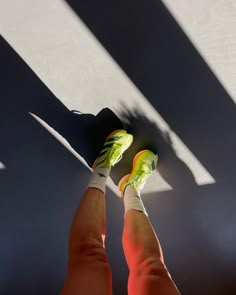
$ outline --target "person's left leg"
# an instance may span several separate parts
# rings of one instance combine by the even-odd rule
[[[72,223],[69,241],[69,256],[67,276],[61,295],[112,295],[112,285],[111,272],[104,246],[105,232],[106,228],[105,213],[105,200],[104,195],[107,177],[109,176],[110,170],[120,159],[124,151],[129,147],[132,142],[132,136],[128,134],[123,130],[119,130],[110,134],[107,139],[102,150],[94,163],[93,168],[94,174],[82,199],[76,213]]]

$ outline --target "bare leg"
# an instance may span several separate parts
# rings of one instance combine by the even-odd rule
[[[104,193],[100,190],[96,188],[88,188],[85,193],[75,214],[71,227],[69,242],[69,258],[67,275],[64,287],[60,295],[112,295],[112,279],[111,272],[104,246],[104,241],[106,228],[105,211],[105,202]]]
[[[160,244],[149,219],[143,212],[130,209],[125,215],[123,234],[122,240],[123,244],[123,247],[126,259],[130,272],[128,283],[128,291],[129,295],[175,295],[180,294],[170,276],[164,264],[163,256]]]

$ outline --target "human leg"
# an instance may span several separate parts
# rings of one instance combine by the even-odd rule
[[[112,295],[112,278],[110,269],[104,246],[105,230],[105,200],[103,192],[96,188],[88,188],[83,197],[73,219],[70,232],[68,254],[69,252],[67,275],[63,290],[62,290],[61,295],[73,295],[77,294],[86,295],[84,294],[108,295]]]
[[[128,284],[128,289],[129,295],[155,295],[175,295],[180,294],[172,280],[164,263],[164,261],[161,247],[154,230],[148,217],[143,212],[130,209],[125,216],[123,236],[122,239],[125,255],[130,272]]]
[[[105,245],[104,245],[106,229],[105,210],[105,196],[104,196],[107,177],[109,176],[110,168],[99,168],[94,171],[92,178],[83,196],[72,223],[69,240],[69,253],[67,277],[61,295],[87,294],[104,295],[112,295],[112,277],[110,268],[105,250]],[[103,177],[99,177],[99,173],[102,173]]]
[[[96,160],[93,167],[94,173],[88,187],[83,196],[72,223],[69,240],[69,257],[67,275],[64,286],[60,295],[112,295],[111,271],[109,266],[104,244],[106,226],[105,215],[105,200],[104,196],[106,181],[109,175],[111,167],[119,160],[122,154],[132,142],[132,137],[123,131],[117,131],[108,137],[100,154]]]
[[[149,219],[146,211],[141,200],[140,191],[153,169],[155,169],[157,159],[152,152],[144,151],[136,156],[134,160],[133,169],[130,175],[125,176],[119,183],[119,187],[124,197],[125,209],[124,226],[122,239],[123,247],[127,263],[130,271],[128,283],[128,291],[129,295],[175,295],[180,294],[171,278],[169,273],[164,263],[163,255],[161,247],[155,232]]]

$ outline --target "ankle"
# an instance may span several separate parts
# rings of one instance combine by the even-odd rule
[[[129,210],[133,209],[138,211],[142,211],[144,214],[148,216],[147,212],[143,204],[141,197],[140,192],[134,185],[130,184],[128,184],[125,189],[124,192],[124,199],[125,215]]]
[[[98,188],[99,189],[105,193],[106,187],[106,185],[107,179],[110,174],[111,168],[101,167],[96,167],[89,183],[88,187]]]

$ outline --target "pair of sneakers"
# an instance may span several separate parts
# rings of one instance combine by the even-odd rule
[[[158,156],[149,150],[142,150],[136,154],[133,160],[132,172],[124,176],[119,182],[118,186],[120,191],[123,197],[125,189],[128,185],[132,185],[132,186],[139,191],[142,190],[149,176],[151,175],[152,171],[156,169],[157,164]],[[125,131],[127,130],[116,130],[107,137],[103,147],[100,153],[96,159],[93,165],[93,171],[97,168],[103,168],[105,167],[109,168],[113,167],[116,163],[120,161],[124,152],[129,148],[133,141],[133,136]]]

